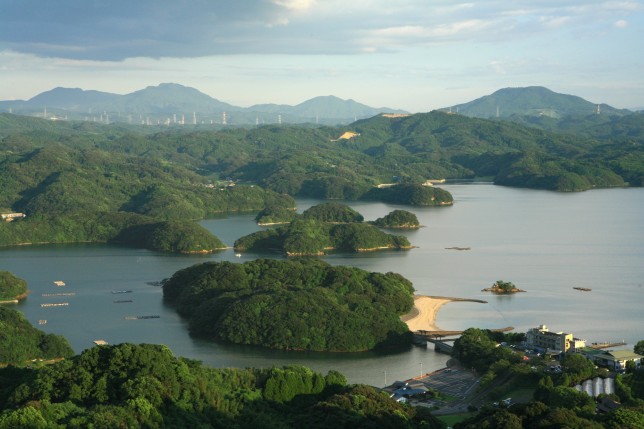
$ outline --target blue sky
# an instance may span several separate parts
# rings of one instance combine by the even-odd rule
[[[242,106],[263,103],[296,104],[319,95],[334,95],[378,107],[384,106],[421,112],[469,101],[501,88],[540,85],[562,93],[578,95],[592,102],[605,102],[616,107],[644,107],[644,0],[607,1],[595,0],[482,1],[420,0],[190,0],[0,0],[0,100],[25,99],[58,86],[84,88],[123,94],[168,81],[191,86],[219,100]]]

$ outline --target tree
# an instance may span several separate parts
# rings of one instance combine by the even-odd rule
[[[644,356],[644,340],[641,340],[637,342],[637,343],[634,347],[634,353]]]

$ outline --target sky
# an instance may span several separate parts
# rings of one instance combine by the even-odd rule
[[[0,0],[0,100],[27,99],[55,87],[78,88],[124,94],[169,81],[195,88],[218,100],[244,107],[262,103],[297,104],[316,96],[331,95],[377,107],[391,107],[419,113],[467,102],[506,87],[543,86],[560,93],[577,95],[594,103],[606,103],[619,108],[641,108],[644,104],[644,0],[607,1],[597,0],[468,1],[447,0],[115,0]]]

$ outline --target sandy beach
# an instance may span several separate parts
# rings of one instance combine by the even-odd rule
[[[440,330],[435,323],[436,314],[441,307],[452,300],[452,299],[444,297],[435,297],[416,295],[414,298],[414,307],[411,312],[401,318],[408,326],[411,331],[420,331],[418,330],[433,331]]]
[[[441,329],[436,325],[435,320],[438,311],[445,303],[456,301],[464,301],[486,303],[486,301],[471,299],[448,297],[418,295],[414,295],[414,307],[409,313],[401,317],[401,320],[406,323],[411,331],[440,331]]]

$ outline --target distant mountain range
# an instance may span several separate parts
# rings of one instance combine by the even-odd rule
[[[245,108],[229,104],[211,97],[193,88],[173,83],[164,83],[124,95],[76,88],[55,88],[37,95],[29,100],[0,101],[0,111],[57,119],[70,119],[103,122],[121,122],[137,124],[165,124],[182,123],[243,125],[281,123],[303,123],[333,125],[346,124],[385,113],[406,114],[404,110],[388,108],[373,108],[350,99],[346,100],[333,96],[319,96],[293,106],[277,104],[258,104]],[[526,118],[536,118],[558,120],[562,118],[586,116],[599,113],[605,116],[621,116],[634,113],[626,109],[617,109],[606,104],[596,104],[576,96],[557,93],[543,87],[533,86],[520,88],[505,88],[467,103],[441,109],[471,117],[486,118],[501,118],[524,122]]]
[[[536,86],[518,88],[505,88],[472,101],[447,108],[440,109],[472,117],[487,118],[499,117],[504,118],[515,116],[543,116],[557,119],[569,116],[584,116],[598,113],[598,109],[600,114],[621,116],[634,113],[626,109],[617,109],[606,104],[595,104],[577,96],[556,93],[544,87]]]
[[[260,104],[245,108],[222,102],[195,89],[174,83],[164,83],[157,86],[153,86],[125,95],[74,88],[55,88],[37,95],[29,100],[9,101],[0,101],[0,111],[41,116],[51,118],[83,119],[104,122],[159,123],[206,123],[235,125],[273,123],[316,123],[333,125],[344,124],[383,113],[408,113],[402,110],[387,108],[375,108],[350,100],[344,100],[334,96],[324,96],[316,97],[294,106],[271,104]]]

